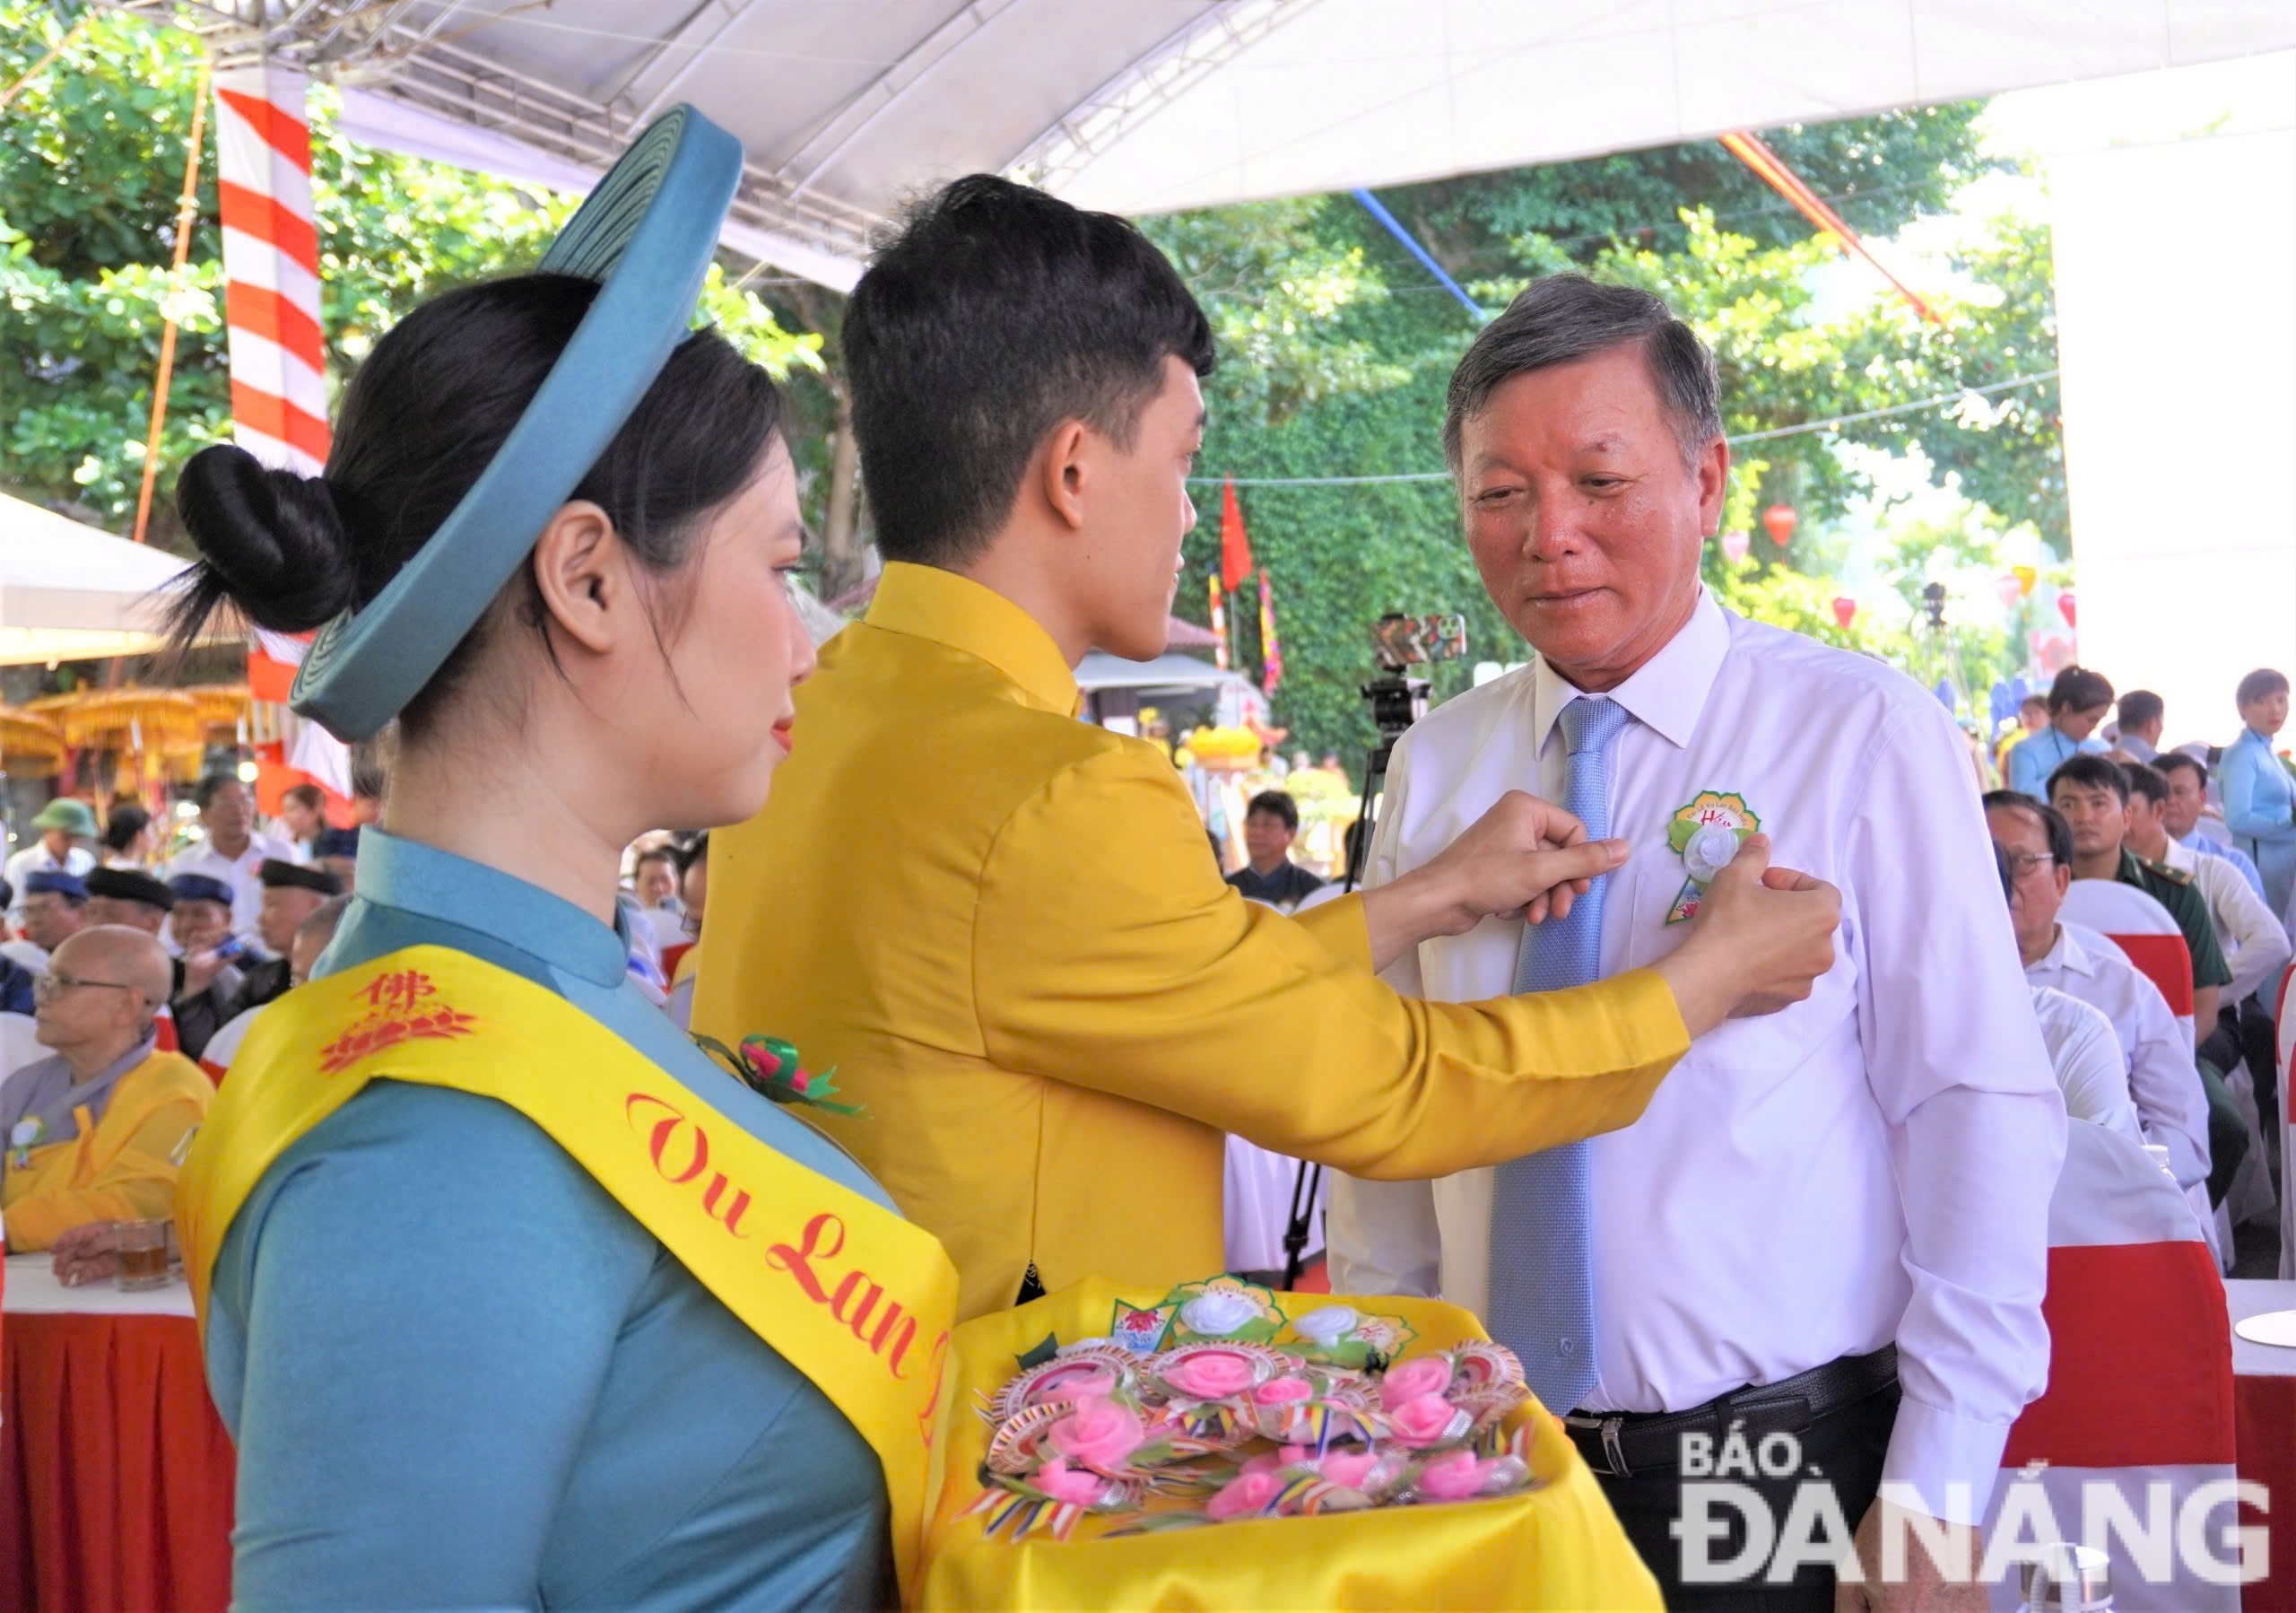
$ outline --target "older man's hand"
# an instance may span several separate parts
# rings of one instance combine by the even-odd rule
[[[119,1264],[117,1240],[121,1222],[95,1222],[70,1228],[59,1234],[52,1245],[53,1272],[64,1286],[75,1286],[116,1277]]]
[[[1810,996],[1816,980],[1833,967],[1840,908],[1840,893],[1831,885],[1800,871],[1770,867],[1770,839],[1758,833],[1749,838],[1708,886],[1685,944],[1652,965],[1671,988],[1685,1025],[1695,1038],[1726,1019],[1777,1012]]]
[[[1839,1582],[1837,1587],[1834,1613],[1984,1613],[1990,1604],[1987,1588],[1977,1582],[1977,1568],[1984,1552],[1981,1535],[1975,1528],[1919,1516],[1883,1499],[1875,1500],[1858,1527],[1854,1543],[1864,1574],[1863,1582]],[[1941,1563],[1926,1544],[1926,1537],[1942,1532],[1944,1560]],[[1885,1541],[1893,1534],[1898,1545],[1885,1550]]]

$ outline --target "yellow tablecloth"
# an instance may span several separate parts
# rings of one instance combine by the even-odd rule
[[[1518,1495],[1491,1500],[1246,1521],[1110,1539],[1100,1537],[1124,1521],[1087,1517],[1070,1539],[987,1538],[984,1517],[962,1515],[981,1492],[978,1476],[991,1432],[974,1409],[1016,1370],[1016,1358],[1053,1333],[1063,1343],[1106,1334],[1118,1302],[1153,1305],[1160,1296],[1091,1280],[1022,1307],[965,1323],[952,1339],[945,1476],[927,1540],[923,1605],[929,1609],[1069,1609],[1090,1607],[1138,1609],[1659,1609],[1659,1594],[1576,1451],[1552,1417],[1534,1402],[1515,1417],[1535,1429],[1529,1460],[1538,1486]],[[1277,1295],[1275,1303],[1290,1317],[1335,1303],[1405,1319],[1419,1334],[1402,1353],[1407,1356],[1486,1337],[1470,1312],[1433,1300]]]

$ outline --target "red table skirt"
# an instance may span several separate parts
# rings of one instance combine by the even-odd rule
[[[221,1609],[229,1603],[234,1475],[233,1450],[208,1396],[195,1323],[182,1317],[15,1313],[0,1332],[0,1607],[14,1609]]]
[[[218,1610],[229,1605],[235,1461],[231,1446],[208,1397],[195,1324],[186,1318],[13,1313],[0,1330],[0,1609]],[[2243,1590],[2247,1613],[2296,1613],[2296,1377],[2245,1376],[2235,1381],[2239,1477],[2265,1485],[2273,1501],[2266,1519],[2243,1508],[2242,1523],[2268,1527],[2271,1576]]]
[[[2239,1478],[2263,1485],[2270,1495],[2270,1511],[2264,1518],[2244,1505],[2240,1521],[2244,1526],[2267,1527],[2269,1576],[2243,1588],[2242,1603],[2246,1613],[2296,1613],[2296,1376],[2248,1376],[2236,1379],[2237,1467]]]

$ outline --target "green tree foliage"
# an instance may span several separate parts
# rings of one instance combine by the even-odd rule
[[[1258,203],[1146,221],[1143,228],[1171,259],[1206,308],[1223,367],[1220,402],[1240,422],[1278,427],[1301,409],[1336,397],[1382,391],[1407,380],[1410,369],[1386,352],[1365,320],[1376,319],[1389,296],[1384,281],[1368,270],[1366,246],[1318,228],[1334,205],[1328,197],[1308,197]]]
[[[176,317],[178,335],[161,477],[198,448],[230,436],[230,411],[213,107],[201,162],[198,213],[186,268],[170,271],[177,211],[200,74],[199,47],[187,32],[96,13],[59,58],[10,104],[0,156],[0,486],[123,533],[132,525],[164,320]],[[383,330],[421,300],[452,285],[528,266],[572,209],[570,199],[363,147],[335,130],[333,95],[322,87],[312,97],[315,188],[330,388],[336,388]],[[761,300],[713,272],[702,315],[778,375],[818,362],[819,338],[785,332]],[[65,32],[53,7],[29,0],[0,0],[0,84],[15,83]],[[181,545],[164,496],[155,507],[154,541]]]
[[[1685,238],[1684,205],[1703,207],[1731,232],[1767,247],[1805,241],[1811,228],[1796,211],[1718,143],[1709,140],[1395,189],[1381,196],[1455,276],[1480,279],[1586,266],[1622,246],[1664,252],[1680,249]],[[1917,216],[1941,211],[1961,185],[1995,166],[1978,153],[1972,128],[1979,103],[1957,104],[1767,132],[1762,138],[1850,227],[1863,234],[1887,236]]]

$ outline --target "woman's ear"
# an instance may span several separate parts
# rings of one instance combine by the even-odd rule
[[[561,507],[544,527],[529,562],[546,617],[575,644],[597,655],[611,652],[626,632],[636,599],[628,572],[629,554],[605,511],[589,501],[573,501]]]

